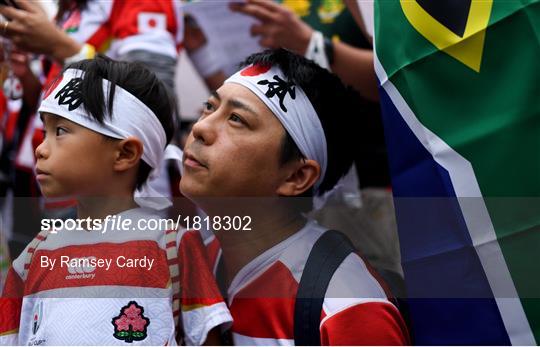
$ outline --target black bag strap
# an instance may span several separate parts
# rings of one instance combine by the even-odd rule
[[[351,242],[345,235],[338,231],[334,230],[328,230],[315,243],[310,253],[302,274],[298,289],[295,303],[294,324],[294,335],[295,345],[312,345],[319,346],[321,345],[319,328],[323,302],[330,281],[333,275],[339,266],[349,254],[355,251],[355,249]]]

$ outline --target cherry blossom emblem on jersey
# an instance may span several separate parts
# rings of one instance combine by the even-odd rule
[[[127,305],[121,308],[120,314],[112,319],[112,323],[114,327],[114,337],[127,343],[131,343],[134,341],[139,341],[144,340],[147,336],[147,328],[150,323],[149,319],[143,315],[144,311],[144,308],[134,301],[130,301]]]

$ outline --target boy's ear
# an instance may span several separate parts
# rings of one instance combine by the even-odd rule
[[[287,172],[287,176],[277,189],[275,193],[279,196],[297,196],[305,192],[315,184],[320,175],[320,165],[315,160],[307,159],[291,164],[290,170],[284,170]]]
[[[114,165],[113,167],[115,171],[125,171],[137,166],[138,165],[143,153],[143,143],[138,139],[134,137],[128,137],[128,138],[121,140],[116,143],[116,152],[114,160]]]

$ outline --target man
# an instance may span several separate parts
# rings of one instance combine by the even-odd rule
[[[343,111],[352,109],[362,112],[338,77],[302,57],[280,49],[251,55],[245,62],[249,66],[228,79],[206,102],[201,118],[194,126],[185,146],[184,173],[180,185],[182,193],[194,201],[207,213],[217,238],[209,244],[210,255],[234,320],[231,335],[234,344],[263,345],[296,343],[294,310],[299,285],[311,250],[327,230],[314,221],[306,219],[303,213],[311,208],[311,197],[328,192],[349,169],[353,159],[348,145],[356,132],[356,117]],[[353,251],[342,261],[329,282],[322,306],[317,337],[322,345],[392,345],[408,343],[408,333],[400,314],[364,261]],[[248,222],[227,227],[227,220],[238,218]]]
[[[356,0],[347,10],[346,1],[338,0],[282,0],[276,1],[248,0],[243,3],[236,3],[230,6],[233,10],[255,18],[259,21],[251,27],[251,33],[259,38],[262,46],[269,48],[282,47],[313,60],[323,67],[327,67],[346,84],[352,86],[360,95],[365,104],[362,108],[357,133],[354,137],[354,168],[344,177],[328,202],[313,214],[317,221],[333,229],[343,230],[355,245],[383,277],[398,297],[405,296],[399,244],[396,227],[387,154],[373,62],[372,42],[363,22],[355,23],[355,19],[360,19]],[[346,110],[351,115],[355,110]]]

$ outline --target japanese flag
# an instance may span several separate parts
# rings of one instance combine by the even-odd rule
[[[161,13],[157,13],[141,12],[138,16],[138,29],[139,33],[146,33],[154,31],[159,30],[159,31],[166,30],[166,18],[165,14]]]

